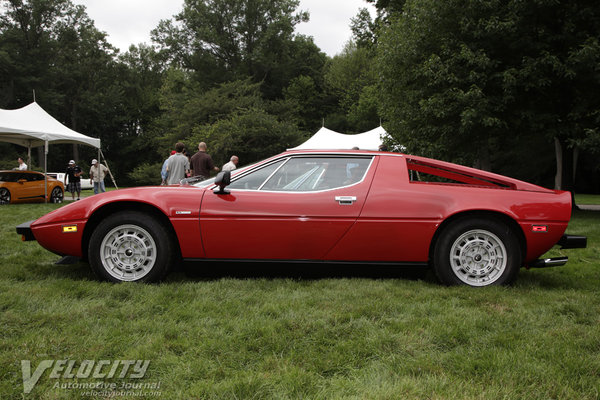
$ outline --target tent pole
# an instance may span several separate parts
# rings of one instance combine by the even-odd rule
[[[103,159],[105,163],[112,181],[116,189],[118,189],[118,187],[114,178],[114,176],[113,176],[109,166],[108,165],[107,161],[102,152],[100,148],[99,149],[99,153],[101,154],[102,158]]]
[[[45,195],[44,199],[46,204],[48,202],[47,189],[47,164],[48,144],[48,140],[45,140],[44,159],[44,178],[45,183],[44,185],[45,191]]]
[[[28,144],[28,149],[27,164],[29,169],[32,170],[31,159],[31,141],[29,141]]]

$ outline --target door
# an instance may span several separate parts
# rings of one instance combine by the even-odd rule
[[[19,187],[18,192],[17,191],[19,200],[42,199],[44,198],[44,182],[42,174],[32,173],[21,173],[18,178],[18,183]]]
[[[235,178],[228,188],[231,194],[219,195],[209,193],[205,195],[201,206],[200,223],[203,243],[207,258],[224,259],[249,259],[320,260],[349,229],[358,217],[367,195],[376,165],[375,156],[333,156],[293,156],[282,158]]]

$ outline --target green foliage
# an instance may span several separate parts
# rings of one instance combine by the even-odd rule
[[[128,177],[132,183],[136,186],[159,185],[162,181],[161,174],[162,162],[150,164],[151,163],[143,163],[137,166],[133,171],[128,174]]]
[[[344,112],[351,128],[347,131],[351,133],[362,132],[378,127],[380,121],[378,113],[377,82],[373,47],[358,46],[352,42],[348,42],[342,53],[334,57],[330,62],[325,75],[325,79],[332,92],[339,100],[340,107]]]
[[[177,141],[188,139],[192,134],[195,127],[211,124],[229,116],[237,110],[251,108],[261,108],[263,103],[260,95],[259,84],[251,83],[249,79],[224,83],[208,91],[200,90],[199,85],[182,70],[169,70],[161,90],[160,104],[163,111],[156,125],[161,145],[161,155],[171,149]],[[197,148],[197,144],[191,148]]]
[[[410,151],[447,159],[464,161],[490,167],[495,154],[510,153],[513,160],[524,160],[520,170],[529,168],[525,149],[519,149],[524,138],[532,136],[551,153],[554,136],[567,144],[586,136],[597,124],[598,96],[593,95],[600,89],[600,76],[596,73],[598,60],[597,33],[600,29],[599,6],[595,3],[577,3],[549,1],[523,2],[435,1],[406,1],[403,13],[396,15],[379,39],[378,52],[382,113],[388,122],[386,126],[397,141],[407,146]]]
[[[227,118],[210,125],[199,126],[195,128],[193,134],[186,142],[189,148],[196,148],[198,143],[204,141],[209,145],[209,151],[217,165],[221,165],[228,161],[232,155],[238,155],[241,165],[249,164],[269,157],[301,143],[303,139],[295,125],[284,121],[280,121],[274,116],[261,109],[255,108],[236,111]]]
[[[265,96],[271,100],[281,96],[281,91],[294,76],[304,72],[300,70],[314,62],[323,64],[318,49],[311,40],[305,37],[294,38],[294,28],[298,23],[309,20],[306,12],[296,12],[299,0],[204,0],[198,1],[186,0],[182,11],[176,17],[180,24],[176,25],[171,21],[162,21],[157,29],[153,31],[153,38],[161,47],[161,52],[167,60],[171,60],[184,68],[195,72],[194,77],[204,89],[222,82],[250,77],[255,82],[263,82],[262,89]]]

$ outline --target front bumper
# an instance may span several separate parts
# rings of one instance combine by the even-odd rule
[[[36,220],[32,220],[21,224],[16,227],[16,233],[22,235],[22,240],[25,241],[31,241],[36,240],[31,229],[31,224]]]

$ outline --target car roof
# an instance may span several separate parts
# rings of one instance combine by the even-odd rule
[[[41,173],[36,171],[28,170],[0,170],[0,173],[13,173],[18,174],[16,173],[23,174],[21,173],[38,174],[43,174]]]
[[[301,149],[297,150],[288,150],[280,155],[284,154],[287,155],[309,155],[313,154],[320,155],[380,155],[399,156],[401,157],[406,156],[402,153],[386,152],[375,150],[366,150],[338,149]]]

